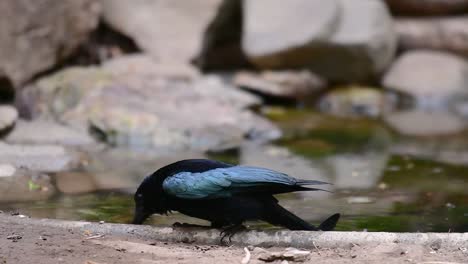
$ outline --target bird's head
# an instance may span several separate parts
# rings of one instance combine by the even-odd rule
[[[135,212],[132,224],[142,224],[150,215],[155,214],[167,214],[167,209],[165,201],[164,194],[162,188],[162,183],[157,179],[156,175],[152,175],[145,178],[138,188],[134,196],[135,206]]]

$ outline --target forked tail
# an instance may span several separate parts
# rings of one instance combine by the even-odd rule
[[[340,214],[335,214],[331,216],[324,221],[317,227],[308,223],[302,219],[287,210],[278,204],[276,203],[266,210],[263,220],[271,224],[275,225],[279,225],[287,228],[291,230],[305,230],[316,231],[320,230],[325,231],[330,231],[334,229],[340,217]]]

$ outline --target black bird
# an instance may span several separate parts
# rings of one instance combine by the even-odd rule
[[[274,225],[282,226],[292,230],[331,230],[335,227],[340,215],[334,214],[317,227],[306,222],[279,205],[277,199],[272,195],[297,191],[315,191],[320,189],[305,186],[329,184],[319,181],[296,179],[285,174],[264,168],[244,166],[237,166],[221,162],[203,159],[191,159],[176,162],[161,168],[151,175],[146,177],[138,188],[134,197],[136,205],[133,224],[142,224],[151,214],[166,214],[172,211],[177,211],[186,215],[210,221],[213,228],[225,228],[223,232],[231,236],[242,227],[242,223],[247,220],[262,220]]]

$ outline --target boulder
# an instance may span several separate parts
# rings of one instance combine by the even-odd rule
[[[34,109],[41,116],[53,117],[63,123],[82,131],[91,130],[109,144],[137,148],[165,150],[176,149],[212,150],[237,146],[247,137],[263,140],[270,140],[278,137],[280,133],[278,129],[266,120],[254,114],[249,108],[260,103],[258,98],[246,92],[241,91],[227,84],[218,76],[205,76],[191,75],[181,78],[180,73],[162,74],[164,65],[156,63],[147,56],[141,54],[139,58],[131,56],[107,63],[101,67],[92,67],[67,69],[40,80],[26,89],[25,93],[34,94],[37,99]]]
[[[50,172],[55,172],[69,170],[78,166],[80,162],[80,157],[75,153],[67,150],[61,146],[45,145],[13,145],[0,142],[0,162],[10,164],[18,168],[22,168],[33,171]]]
[[[269,96],[293,99],[300,99],[318,92],[322,90],[326,85],[326,81],[309,71],[304,70],[302,71],[267,71],[259,73],[249,72],[240,72],[235,75],[233,79],[233,83],[238,86],[255,92]]]
[[[459,14],[468,12],[468,0],[385,0],[392,12],[397,15],[413,15],[420,16],[425,15],[429,16],[440,15]]]
[[[393,64],[383,78],[383,86],[414,96],[419,106],[430,107],[435,106],[461,95],[466,95],[468,92],[468,63],[464,59],[448,53],[435,51],[420,50],[416,51],[409,51],[400,56]]]
[[[260,69],[307,68],[333,81],[361,81],[370,78],[383,71],[393,58],[396,47],[396,38],[391,17],[383,1],[369,0],[348,1],[344,0],[323,1],[313,0],[295,0],[285,8],[283,1],[252,0],[243,2],[244,17],[242,46],[249,59]]]
[[[9,132],[9,131],[14,125],[18,117],[18,112],[14,107],[7,105],[0,105],[0,136],[5,133]]]
[[[399,41],[399,48],[403,50],[424,49],[432,49],[436,50],[447,51],[467,57],[468,57],[468,16],[459,16],[455,17],[443,17],[421,18],[398,18],[395,22],[395,26]]]
[[[4,139],[7,143],[14,144],[50,145],[58,145],[80,147],[90,146],[95,143],[92,137],[87,133],[80,132],[68,127],[49,120],[36,119],[32,121],[19,120],[16,125],[14,130]]]
[[[132,38],[141,49],[149,53],[158,61],[175,63],[174,62],[188,63],[197,53],[200,49],[203,33],[209,23],[215,15],[221,0],[187,0],[183,1],[161,0],[156,1],[140,0],[131,1],[123,0],[102,0],[104,21],[116,30]]]
[[[52,67],[72,53],[78,46],[86,40],[89,33],[97,27],[100,11],[100,6],[97,0],[66,0],[62,1],[46,0],[39,1],[31,0],[8,0],[0,2],[0,46],[0,70],[16,87],[34,76]]]

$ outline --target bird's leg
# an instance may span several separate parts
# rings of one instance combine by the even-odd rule
[[[222,230],[220,234],[221,236],[220,243],[225,245],[224,240],[227,236],[230,244],[232,238],[236,233],[248,229],[241,223],[236,223],[238,224],[233,224],[229,226]]]
[[[176,222],[171,226],[176,227],[182,227],[187,228],[191,227],[200,228],[210,228],[207,226],[200,225],[185,223]]]

